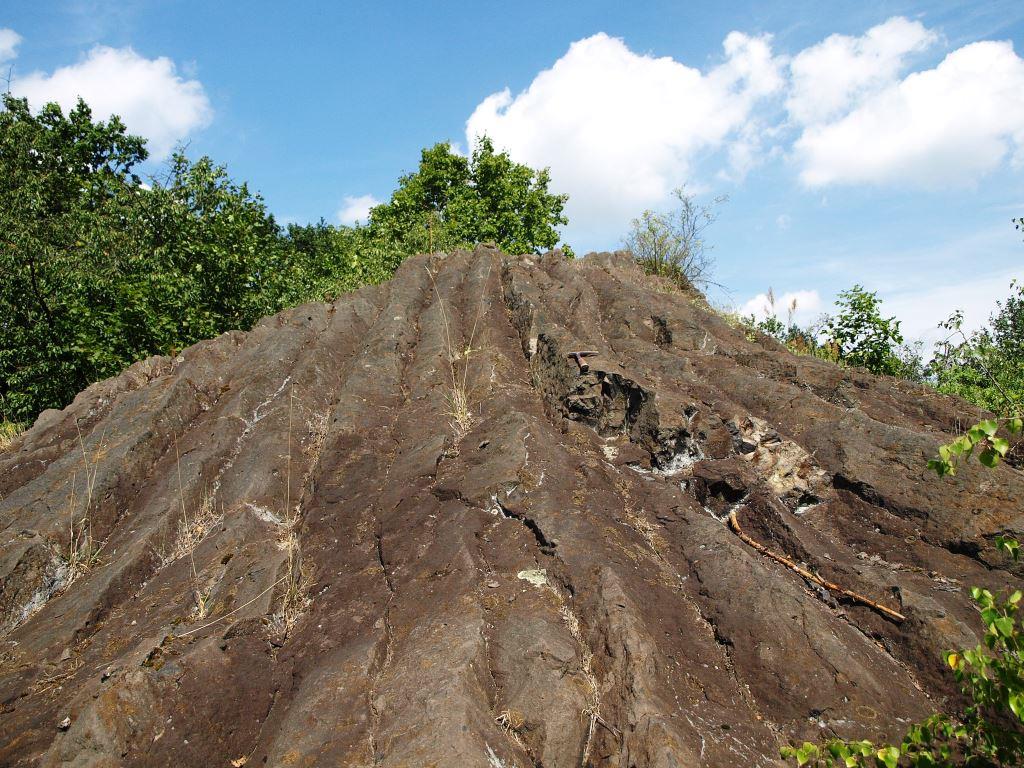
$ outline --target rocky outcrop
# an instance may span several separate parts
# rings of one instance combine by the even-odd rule
[[[153,358],[83,392],[67,410],[45,413],[0,459],[0,765],[598,766],[777,766],[779,744],[825,734],[898,739],[906,722],[947,706],[955,692],[941,667],[940,650],[975,642],[980,628],[967,588],[1021,583],[992,545],[1000,532],[1024,533],[1024,480],[1017,469],[970,469],[942,482],[924,470],[937,445],[978,415],[963,404],[905,383],[792,355],[771,340],[731,327],[693,295],[669,290],[617,255],[509,257],[485,249],[408,260],[391,282],[270,317],[248,333],[229,333],[168,358]],[[808,571],[891,609],[902,621],[823,587],[746,544],[727,524],[731,513],[746,535]],[[567,354],[592,349],[586,373]]]

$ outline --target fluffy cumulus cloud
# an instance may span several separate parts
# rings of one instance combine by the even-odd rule
[[[467,121],[468,142],[485,133],[522,163],[552,169],[553,189],[570,193],[568,215],[575,231],[605,234],[622,230],[630,218],[645,208],[666,205],[672,188],[693,179],[696,158],[717,157],[719,182],[736,182],[768,158],[790,156],[801,182],[809,188],[854,184],[928,188],[971,185],[999,167],[1024,165],[1024,61],[1009,42],[978,41],[941,54],[944,37],[919,21],[895,16],[857,36],[833,34],[789,57],[774,54],[770,37],[731,32],[724,41],[720,64],[700,70],[673,59],[632,52],[622,40],[600,33],[573,43],[565,54],[517,95],[506,89],[484,98]]]
[[[48,102],[57,102],[66,110],[72,108],[80,96],[89,104],[95,117],[104,118],[115,114],[121,117],[130,132],[147,138],[151,158],[161,159],[170,154],[176,144],[209,123],[212,117],[212,109],[202,84],[198,80],[182,78],[171,60],[165,57],[150,59],[141,56],[130,48],[118,49],[97,45],[78,63],[56,69],[53,73],[35,72],[15,78],[12,88],[16,95],[26,97],[34,109]]]
[[[842,113],[857,99],[892,83],[903,70],[910,55],[923,51],[939,40],[938,35],[919,23],[898,16],[870,29],[861,37],[833,34],[823,41],[798,53],[790,62],[791,84],[786,106],[792,119],[801,124],[815,123]]]
[[[733,31],[725,40],[723,62],[705,72],[668,58],[634,53],[623,41],[601,33],[576,42],[551,68],[538,74],[526,90],[514,96],[508,89],[489,95],[477,107],[467,122],[467,139],[471,143],[485,133],[522,163],[551,169],[553,189],[570,194],[568,214],[575,228],[622,229],[630,217],[665,200],[672,188],[686,181],[697,154],[737,146],[731,155],[738,174],[752,166],[757,151],[756,132],[750,130],[752,112],[760,99],[779,91],[783,86],[782,65],[772,54],[769,37],[752,37]]]
[[[793,119],[810,120],[793,146],[803,184],[813,188],[837,183],[932,187],[968,186],[1009,161],[1016,167],[1024,163],[1024,63],[1009,42],[984,41],[970,44],[950,52],[936,67],[900,77],[897,73],[903,56],[935,40],[925,29],[902,23],[903,33],[877,36],[878,26],[862,38],[830,45],[843,53],[817,51],[833,38],[807,51],[820,67],[813,77],[795,69],[790,108]],[[839,74],[844,60],[863,63],[866,56],[869,63],[853,68],[857,75]],[[825,95],[830,78],[834,79],[836,96],[830,100]],[[815,93],[822,106],[811,107]],[[794,68],[804,53],[794,58]],[[891,40],[880,48],[879,40]],[[864,51],[873,46],[870,58]]]
[[[342,224],[351,225],[358,223],[366,223],[369,217],[369,213],[372,208],[380,204],[380,201],[370,194],[359,196],[346,196],[337,214],[338,221]]]
[[[797,324],[804,325],[817,319],[823,311],[823,303],[817,290],[798,290],[776,295],[772,293],[761,293],[748,300],[737,311],[742,316],[753,316],[759,320],[772,315],[785,323],[791,320]]]
[[[16,50],[18,45],[21,41],[21,37],[13,30],[8,28],[0,28],[0,64],[10,61],[16,57]]]

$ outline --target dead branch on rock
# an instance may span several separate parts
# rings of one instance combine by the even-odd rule
[[[743,532],[738,522],[736,510],[732,510],[728,517],[730,527],[739,537],[744,542],[759,552],[792,570],[807,580],[828,590],[845,596],[855,601],[868,606],[897,621],[901,622],[905,620],[905,616],[877,602],[858,593],[846,589],[815,574],[800,566],[785,556],[772,551]]]

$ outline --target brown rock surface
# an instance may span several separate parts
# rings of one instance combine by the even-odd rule
[[[941,667],[940,650],[975,642],[980,627],[966,588],[1021,583],[992,547],[999,532],[1024,533],[1024,478],[1014,468],[970,469],[939,482],[924,469],[936,446],[978,413],[918,387],[790,354],[769,339],[748,339],[692,296],[667,290],[642,275],[622,256],[511,258],[481,247],[475,253],[413,258],[386,284],[281,313],[246,333],[228,333],[169,358],[153,358],[83,392],[67,410],[46,413],[0,459],[0,764],[54,766],[618,766],[777,766],[779,744],[825,734],[898,739],[902,723],[946,705],[953,692]],[[723,521],[732,509],[749,536],[823,576],[905,614],[903,623],[821,590],[741,541]],[[79,543],[90,535],[100,550],[92,563],[70,557],[72,519]],[[449,359],[468,396],[469,417],[458,412]],[[566,354],[597,349],[585,375]]]

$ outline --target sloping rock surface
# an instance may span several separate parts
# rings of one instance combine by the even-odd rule
[[[1024,533],[1022,475],[1010,466],[939,481],[924,470],[937,445],[980,414],[919,387],[797,356],[708,312],[700,297],[668,289],[644,276],[621,255],[597,254],[571,264],[555,256],[511,258],[482,247],[475,252],[410,259],[389,283],[270,317],[248,333],[229,333],[170,357],[153,358],[87,390],[62,412],[47,412],[0,459],[0,764],[52,766],[681,766],[777,766],[779,744],[830,734],[897,739],[905,723],[949,704],[955,693],[941,667],[940,650],[976,642],[980,628],[968,587],[1021,584],[993,547],[997,533]],[[731,512],[750,539],[906,617],[901,621],[819,587],[741,540],[726,522]],[[567,353],[593,349],[584,373]]]

